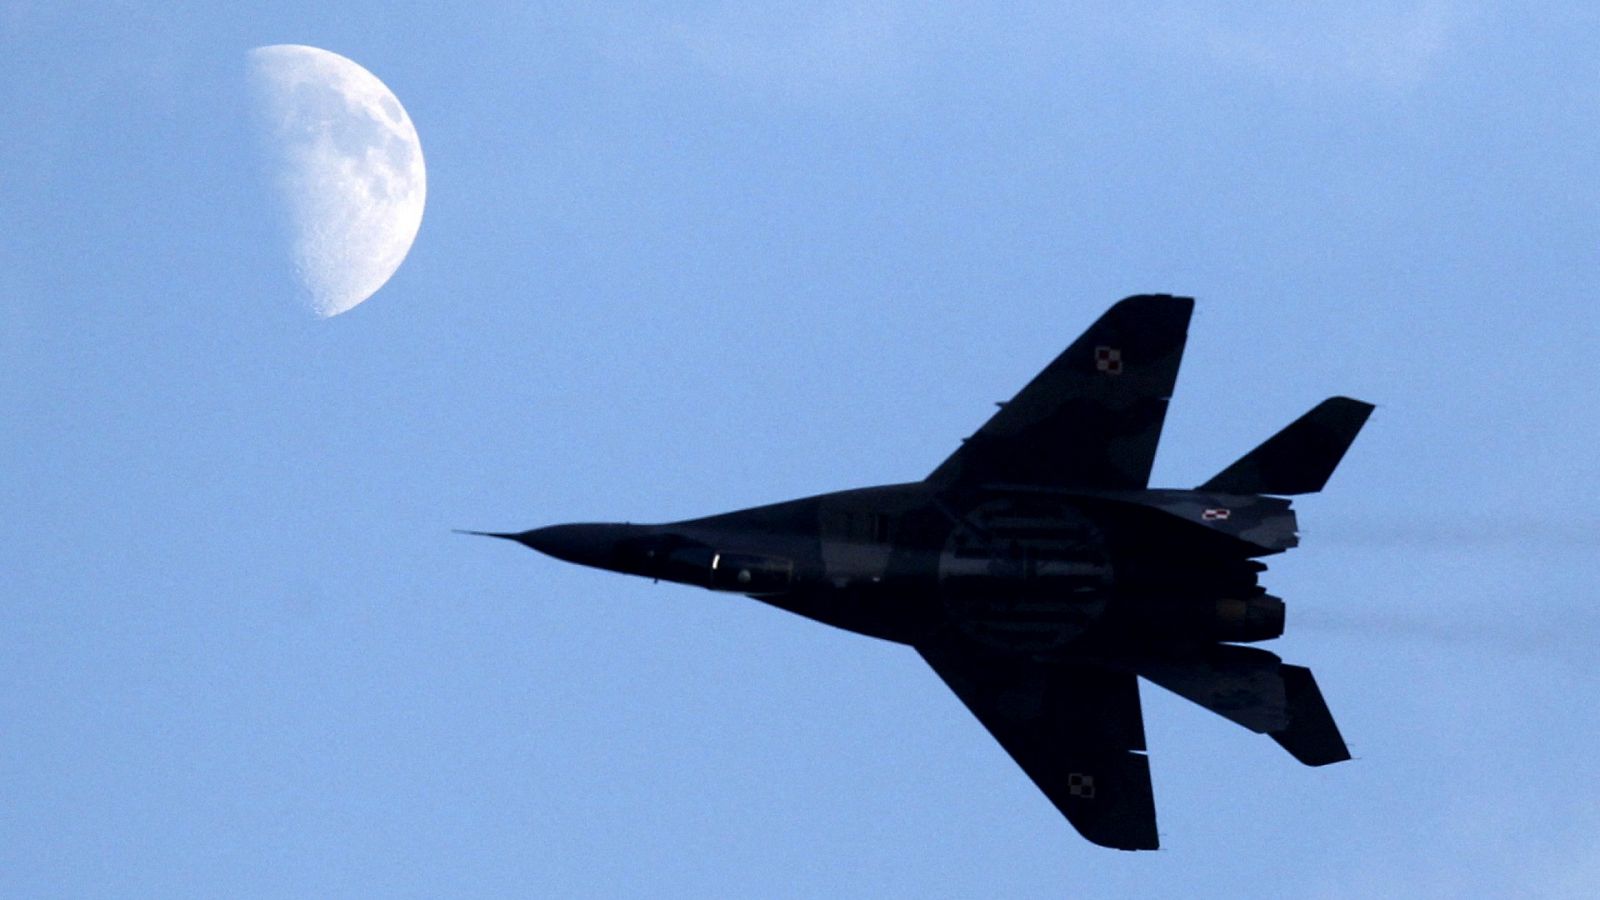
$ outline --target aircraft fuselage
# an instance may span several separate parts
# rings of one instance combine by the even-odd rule
[[[707,517],[657,525],[602,523],[559,525],[505,536],[563,560],[623,573],[745,595],[809,618],[862,634],[912,645],[948,625],[995,649],[1043,657],[1075,654],[1086,643],[1099,655],[1110,641],[1122,645],[1260,641],[1282,634],[1284,605],[1257,585],[1258,557],[1280,552],[1295,543],[1295,519],[1287,501],[1276,498],[1183,491],[1082,492],[996,487],[952,493],[920,481],[838,492]]]

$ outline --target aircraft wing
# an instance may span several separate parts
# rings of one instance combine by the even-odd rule
[[[1153,799],[1136,675],[1092,667],[1038,663],[1029,659],[980,654],[954,640],[918,645],[918,651],[1086,840],[1123,850],[1157,849],[1158,843]]]
[[[1140,489],[1146,487],[1169,399],[1172,395],[1193,306],[1192,298],[1163,295],[1138,295],[1119,301],[970,437],[928,477],[939,484],[1009,483],[1085,489]]]

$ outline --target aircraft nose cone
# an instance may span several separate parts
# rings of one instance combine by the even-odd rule
[[[564,561],[587,565],[604,565],[612,554],[619,536],[617,526],[605,524],[562,524],[535,529],[510,536],[515,540],[535,550]]]

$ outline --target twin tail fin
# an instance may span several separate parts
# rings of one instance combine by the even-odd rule
[[[1324,401],[1199,487],[1198,490],[1232,494],[1292,495],[1318,492],[1323,488],[1374,408],[1371,404],[1345,397],[1334,397]]]

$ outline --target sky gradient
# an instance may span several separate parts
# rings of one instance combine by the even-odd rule
[[[9,896],[1591,896],[1600,890],[1600,669],[1599,319],[1592,286],[1600,254],[1600,16],[1585,7],[1428,2],[1346,3],[1248,15],[1180,4],[800,4],[268,4],[0,3],[0,754],[0,893]],[[1358,760],[1310,771],[1266,741],[1146,684],[1142,687],[1163,851],[1124,855],[1083,842],[914,653],[725,596],[580,569],[450,528],[517,529],[572,520],[664,521],[842,488],[921,478],[1114,300],[1141,291],[1195,295],[1198,305],[1152,483],[1196,485],[1324,397],[1346,393],[1380,407],[1324,493],[1297,501],[1304,541],[1261,578],[1288,606],[1288,634],[1266,648],[1312,669]],[[244,54],[270,43],[308,43],[353,58],[392,88],[416,124],[428,165],[428,204],[413,251],[388,285],[348,314],[319,320],[294,302],[289,258],[252,140]]]

